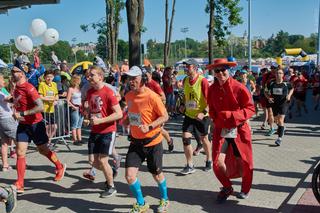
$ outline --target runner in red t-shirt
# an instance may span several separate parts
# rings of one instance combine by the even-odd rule
[[[166,98],[165,94],[158,83],[152,79],[151,69],[146,69],[146,74],[148,77],[148,81],[146,84],[146,86],[159,95],[161,99],[164,104],[166,103]],[[169,132],[164,129],[164,126],[162,126],[161,131],[161,133],[166,140],[168,145],[168,150],[169,152],[173,152],[174,146],[173,139],[170,137]]]
[[[43,104],[37,91],[31,84],[27,82],[25,74],[22,70],[22,67],[18,69],[19,63],[11,71],[12,78],[16,85],[13,94],[13,98],[15,110],[14,117],[19,123],[17,129],[17,134],[16,138],[17,144],[16,148],[17,150],[17,163],[16,163],[18,178],[15,184],[18,193],[24,193],[24,179],[26,168],[26,158],[25,158],[28,145],[32,140],[41,154],[47,157],[50,161],[54,163],[56,167],[56,175],[54,179],[56,181],[60,181],[64,176],[66,164],[63,165],[58,159],[55,153],[49,149],[47,144],[49,140],[46,132],[46,128],[41,113],[43,110]]]
[[[116,121],[122,118],[122,112],[117,99],[113,91],[104,84],[104,71],[100,67],[92,66],[89,70],[89,76],[88,80],[91,86],[87,93],[87,99],[89,106],[90,124],[92,125],[88,145],[89,155],[93,156],[92,166],[102,171],[106,179],[104,191],[100,195],[101,198],[113,196],[117,192],[114,184],[113,175],[113,171],[108,161],[109,157],[112,153],[113,146],[115,141],[116,125]]]
[[[294,96],[297,101],[297,104],[298,116],[301,116],[301,107],[303,107],[306,114],[308,113],[307,106],[306,108],[305,102],[306,98],[306,94],[308,83],[307,79],[303,76],[301,72],[298,72],[297,74],[297,78],[294,82]]]

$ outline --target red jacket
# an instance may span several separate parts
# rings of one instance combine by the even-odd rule
[[[215,81],[213,85],[210,86],[208,94],[209,115],[213,119],[214,125],[213,138],[212,142],[213,146],[213,164],[217,163],[221,148],[225,138],[220,137],[222,128],[228,128],[228,129],[237,127],[237,137],[235,140],[236,145],[240,153],[241,157],[248,165],[251,170],[253,169],[253,163],[251,139],[251,131],[247,121],[255,114],[255,110],[251,95],[245,86],[230,77],[221,87],[218,81]],[[232,146],[229,146],[226,157],[226,164],[228,173],[230,178],[235,178],[240,177],[239,171],[236,171],[236,167],[233,167],[235,160],[232,150]]]

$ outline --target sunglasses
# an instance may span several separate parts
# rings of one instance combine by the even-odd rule
[[[218,68],[220,69],[216,69],[215,68],[214,73],[218,73],[223,72],[227,70],[227,68]]]

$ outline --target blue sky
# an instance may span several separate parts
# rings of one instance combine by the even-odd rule
[[[57,29],[60,34],[60,40],[66,40],[71,42],[71,39],[75,37],[77,42],[96,42],[97,38],[96,32],[92,30],[85,33],[81,31],[79,25],[95,22],[105,15],[105,0],[60,0],[60,4],[54,5],[45,5],[33,6],[26,10],[17,9],[9,10],[8,15],[0,15],[0,43],[8,43],[9,39],[24,34],[30,36],[29,27],[32,20],[36,18],[40,18],[46,21],[48,27]],[[252,0],[252,35],[267,38],[281,30],[287,31],[291,34],[300,34],[308,36],[312,33],[317,32],[318,28],[319,0]],[[201,41],[207,39],[207,32],[208,16],[204,11],[206,0],[176,0],[176,11],[174,23],[174,29],[172,37],[173,41],[177,39],[182,39],[186,36],[179,30],[183,27],[189,27],[188,37]],[[158,41],[164,41],[164,0],[145,0],[145,18],[144,25],[147,29],[147,32],[143,34],[143,43],[150,39],[155,39]],[[242,36],[247,27],[247,11],[248,0],[240,0],[240,6],[244,8],[240,15],[243,17],[243,24],[231,29],[232,33],[238,36]],[[125,9],[122,13],[123,22],[120,28],[120,38],[126,40],[128,38]],[[35,44],[39,44],[41,40],[33,39]]]

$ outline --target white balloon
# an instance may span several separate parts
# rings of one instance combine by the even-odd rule
[[[37,37],[42,35],[47,29],[47,24],[41,19],[34,19],[31,23],[30,29],[29,29],[33,37]]]
[[[52,28],[48,28],[50,29],[47,29],[44,33],[42,37],[43,41],[43,44],[47,46],[54,45],[57,41],[58,43],[59,38],[59,34],[58,31]]]
[[[18,50],[24,53],[28,53],[32,51],[33,47],[33,43],[31,39],[27,36],[25,35],[22,35],[18,36],[15,40],[15,45]]]

